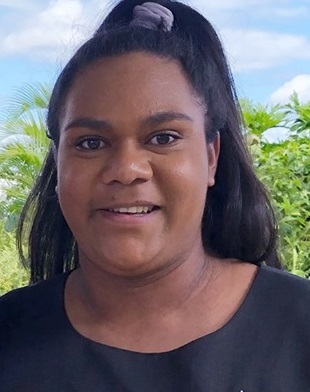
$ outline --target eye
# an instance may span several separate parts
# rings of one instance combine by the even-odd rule
[[[152,144],[159,145],[164,145],[171,144],[177,140],[181,138],[177,135],[169,132],[164,132],[166,133],[161,133],[154,136],[150,139],[150,143]]]
[[[79,149],[86,150],[97,150],[104,147],[106,143],[101,139],[97,137],[84,137],[82,140],[78,141],[77,146]]]

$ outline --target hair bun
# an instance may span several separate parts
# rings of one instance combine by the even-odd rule
[[[133,20],[131,21],[130,26],[142,27],[153,30],[162,30],[166,32],[170,32],[172,28],[174,20],[174,16],[172,12],[167,8],[159,4],[152,2],[147,2],[140,5],[135,6],[133,10]]]

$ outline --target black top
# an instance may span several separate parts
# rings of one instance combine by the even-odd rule
[[[101,392],[110,391],[145,392],[162,391],[191,392],[310,392],[310,282],[267,267],[261,267],[244,302],[228,323],[217,331],[169,352],[149,354],[134,352],[111,347],[91,341],[74,330],[65,313],[63,302],[64,285],[68,274],[61,275],[33,286],[16,290],[0,298],[0,392],[7,392],[59,392]]]

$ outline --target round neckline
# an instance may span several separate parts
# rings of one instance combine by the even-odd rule
[[[66,312],[64,298],[66,283],[71,271],[65,275],[63,282],[61,293],[60,292],[61,297],[60,301],[61,315],[66,327],[71,334],[80,341],[96,347],[100,349],[112,352],[117,352],[129,355],[144,356],[164,356],[185,350],[190,347],[198,345],[203,342],[210,342],[218,338],[222,335],[224,335],[230,330],[234,328],[234,326],[250,306],[252,299],[255,295],[263,274],[269,267],[265,265],[259,265],[251,285],[240,305],[229,320],[223,325],[216,330],[193,340],[171,350],[160,352],[141,352],[113,346],[95,341],[83,335],[74,328]]]

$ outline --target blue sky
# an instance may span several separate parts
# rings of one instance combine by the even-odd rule
[[[191,0],[187,2],[202,12],[216,28],[224,43],[229,60],[232,67],[239,95],[250,99],[255,102],[270,103],[285,102],[294,90],[299,93],[301,100],[310,101],[310,0]],[[4,103],[15,88],[34,81],[44,81],[52,83],[68,58],[80,44],[87,39],[111,5],[111,1],[102,0],[0,0],[0,105]]]

